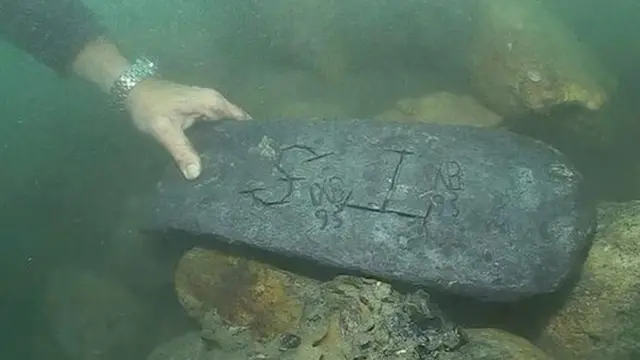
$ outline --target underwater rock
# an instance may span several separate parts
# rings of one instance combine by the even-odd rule
[[[392,288],[389,284],[370,279],[347,276],[339,276],[318,287],[317,296],[310,298],[305,307],[306,310],[303,323],[301,321],[300,344],[283,359],[339,359],[402,360],[435,359],[455,352],[468,341],[465,332],[446,317],[426,292],[421,290],[411,293],[403,294]]]
[[[491,301],[508,301],[556,290],[580,262],[594,224],[595,209],[582,183],[582,177],[563,155],[541,142],[504,131],[421,123],[394,123],[370,120],[280,120],[276,121],[227,122],[196,125],[192,140],[202,154],[204,172],[196,182],[185,181],[172,164],[157,186],[149,229],[162,232],[172,230],[208,237],[208,242],[246,247],[390,280],[398,280]]]
[[[259,262],[212,250],[194,248],[184,255],[176,271],[176,289],[181,302],[191,316],[197,319],[201,326],[201,338],[211,345],[210,358],[269,359],[355,359],[386,360],[435,359],[437,355],[452,354],[467,341],[463,331],[447,319],[425,291],[402,294],[387,284],[375,280],[341,275],[323,283]],[[201,347],[198,343],[191,346],[193,353]],[[172,351],[184,353],[185,348]]]
[[[207,350],[205,341],[201,338],[199,333],[191,332],[175,338],[157,347],[151,352],[147,358],[147,360],[172,360],[176,359],[185,360],[208,360],[207,355]]]
[[[397,101],[395,107],[382,113],[375,118],[384,120],[399,121],[421,121],[431,123],[435,123],[453,125],[466,125],[482,127],[498,127],[502,122],[502,118],[498,115],[483,106],[473,98],[467,95],[458,95],[446,92],[434,92],[418,98],[408,98]]]
[[[544,349],[559,359],[576,360],[596,360],[637,359],[640,352],[640,264],[640,201],[631,201],[624,203],[603,203],[598,208],[598,229],[580,278],[561,310],[549,319],[545,328],[537,342]]]
[[[557,18],[539,2],[532,0],[521,1],[503,0],[484,0],[477,2],[476,23],[477,27],[469,54],[472,85],[478,97],[482,100],[493,110],[503,116],[523,115],[533,111],[545,113],[555,106],[565,104],[577,104],[587,109],[597,110],[607,101],[616,86],[616,81],[613,75],[605,70],[594,54]]]
[[[552,358],[539,348],[532,344],[528,340],[502,330],[493,328],[481,328],[477,329],[465,329],[465,333],[468,337],[468,343],[461,347],[452,358],[456,360],[478,360],[482,359],[501,360],[552,360]]]
[[[402,293],[385,283],[370,279],[347,276],[338,276],[329,281],[321,282],[257,261],[221,252],[195,247],[184,254],[176,270],[175,285],[179,299],[189,315],[197,319],[201,326],[200,335],[191,333],[157,347],[148,359],[268,359],[291,360],[315,359],[422,360],[477,360],[484,359],[527,360],[549,360],[545,353],[525,339],[501,330],[492,328],[462,329],[448,319],[425,291]],[[203,342],[209,344],[210,351],[202,358]]]
[[[184,254],[180,260],[175,271],[175,288],[179,301],[189,316],[204,324],[209,323],[210,312],[214,310],[221,321],[232,326],[250,329],[251,337],[256,339],[267,338],[290,331],[300,322],[304,300],[305,289],[317,286],[317,282],[283,271],[260,262],[202,248],[193,248]],[[219,343],[226,343],[220,338],[229,339],[213,329],[203,329],[209,333],[208,337],[216,336]]]

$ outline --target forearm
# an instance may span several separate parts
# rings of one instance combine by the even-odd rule
[[[70,74],[75,61],[81,52],[90,49],[87,45],[104,35],[105,30],[95,15],[79,0],[0,0],[0,32],[3,38],[9,41],[29,54],[37,60],[63,76]]]
[[[130,65],[129,61],[121,55],[116,46],[102,37],[88,43],[77,56],[72,64],[72,68],[75,74],[95,84],[104,92],[108,92],[115,81]]]
[[[115,45],[109,42],[104,35],[104,29],[94,14],[79,0],[0,0],[0,31],[4,37],[42,63],[64,76],[74,73],[98,86],[102,91],[107,92],[120,74],[129,66],[129,62],[121,55]]]

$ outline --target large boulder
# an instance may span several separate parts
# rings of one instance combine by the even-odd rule
[[[538,1],[482,0],[476,3],[475,22],[476,27],[469,53],[472,89],[494,111],[503,116],[523,115],[531,112],[546,113],[558,105],[576,104],[590,110],[600,109],[606,102],[616,87],[616,80],[572,31]]]

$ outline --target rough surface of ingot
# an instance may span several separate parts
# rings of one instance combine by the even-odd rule
[[[202,241],[252,248],[284,257],[315,262],[344,271],[354,271],[387,280],[399,280],[492,301],[507,301],[556,290],[581,262],[594,225],[595,207],[579,173],[562,154],[543,143],[505,131],[463,126],[366,120],[321,120],[302,119],[199,124],[191,137],[202,154],[204,172],[197,181],[186,181],[172,163],[157,188],[150,226],[157,231],[175,230],[202,237]]]

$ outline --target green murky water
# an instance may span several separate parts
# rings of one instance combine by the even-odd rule
[[[42,305],[51,293],[51,274],[62,266],[95,271],[128,281],[136,296],[145,301],[157,322],[138,332],[140,345],[128,353],[144,356],[153,346],[193,325],[184,317],[171,292],[170,273],[154,260],[144,261],[151,255],[126,232],[135,226],[136,197],[150,187],[170,159],[156,144],[134,131],[126,114],[109,109],[100,92],[77,79],[63,79],[5,43],[0,45],[0,114],[0,161],[3,165],[0,180],[0,357],[12,359],[71,359],[48,320],[52,308]],[[127,55],[150,54],[159,58],[165,77],[178,82],[214,87],[258,118],[333,116],[344,117],[372,117],[390,108],[397,100],[436,91],[466,91],[469,80],[457,70],[456,39],[467,33],[458,22],[447,22],[447,17],[456,18],[456,2],[441,1],[442,8],[425,1],[352,0],[343,2],[309,0],[239,1],[226,0],[126,1],[84,0],[104,18]],[[630,200],[640,196],[640,142],[640,40],[640,6],[636,0],[620,0],[613,3],[571,0],[561,2],[543,1],[619,79],[618,89],[604,110],[610,136],[616,139],[605,146],[595,145],[581,138],[542,132],[535,134],[568,152],[593,181],[601,199]],[[420,12],[425,7],[442,14]]]

